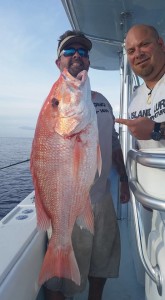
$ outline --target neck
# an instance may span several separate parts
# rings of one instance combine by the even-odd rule
[[[151,90],[152,90],[158,81],[162,78],[165,73],[165,62],[162,67],[159,72],[159,73],[156,74],[155,77],[150,80],[146,80],[144,79],[145,82],[147,87]]]

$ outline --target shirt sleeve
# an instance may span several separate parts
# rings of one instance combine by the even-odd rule
[[[119,135],[116,131],[115,126],[115,118],[113,114],[113,110],[111,105],[107,99],[101,94],[97,92],[93,91],[92,92],[92,97],[93,101],[97,98],[95,97],[99,97],[99,99],[100,99],[105,103],[108,108],[108,110],[111,115],[114,122],[113,121],[112,136],[112,151],[114,151],[118,149],[121,149],[121,146],[119,140]]]

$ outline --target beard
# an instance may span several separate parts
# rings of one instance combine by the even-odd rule
[[[134,70],[135,74],[136,74],[141,77],[144,78],[148,77],[149,76],[153,73],[153,69],[154,70],[152,65],[147,65],[149,66],[138,66],[134,67]]]
[[[69,64],[68,69],[69,73],[74,77],[78,77],[77,76],[81,71],[85,70],[89,71],[88,70],[85,66],[83,62],[79,59],[74,59],[74,60],[72,59]]]

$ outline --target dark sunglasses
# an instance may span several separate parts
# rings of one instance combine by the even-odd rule
[[[89,57],[88,52],[89,51],[83,48],[77,48],[79,49],[72,48],[68,48],[70,49],[65,49],[61,51],[60,56],[63,55],[66,57],[73,56],[77,51],[78,53],[81,57],[85,57],[87,58]]]

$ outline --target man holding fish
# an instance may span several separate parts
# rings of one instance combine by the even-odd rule
[[[109,175],[112,161],[112,156],[121,180],[121,202],[126,203],[129,199],[129,193],[128,182],[121,149],[117,134],[114,128],[114,119],[111,106],[104,96],[96,92],[91,92],[89,79],[87,73],[90,65],[89,52],[92,47],[91,41],[78,31],[67,31],[60,38],[58,46],[56,63],[60,71],[60,76],[53,86],[40,112],[33,142],[31,157],[31,169],[34,185],[38,227],[44,230],[51,229],[50,239],[39,277],[39,284],[45,283],[45,300],[54,300],[73,299],[74,295],[82,292],[86,288],[87,278],[89,282],[89,293],[88,300],[101,300],[104,286],[107,278],[118,277],[120,258],[120,238],[118,226],[110,191]]]

